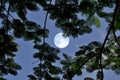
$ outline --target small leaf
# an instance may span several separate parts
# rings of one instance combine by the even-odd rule
[[[7,17],[4,13],[0,13],[0,18],[5,19]]]
[[[25,5],[29,10],[34,11],[38,11],[39,9],[37,5],[32,3],[33,2],[26,2]]]
[[[14,69],[9,69],[9,73],[10,73],[15,76],[17,75],[17,71],[13,70]]]
[[[24,40],[29,41],[27,40],[32,40],[36,38],[36,36],[35,32],[30,31],[32,32],[27,31],[25,35]]]
[[[54,79],[52,80],[61,80],[60,77],[56,76],[52,78]]]
[[[92,73],[95,69],[91,66],[87,66],[86,69],[86,71]]]
[[[61,73],[61,71],[62,73],[61,68],[55,66],[51,66],[49,72],[52,74],[57,75]]]
[[[35,58],[40,58],[41,53],[36,53],[32,56]]]
[[[35,76],[31,75],[29,75],[27,76],[31,79],[29,80],[37,80]]]
[[[99,19],[96,15],[95,17],[95,23],[94,23],[97,28],[100,28],[101,24]]]
[[[74,63],[73,65],[72,63],[72,69],[75,71],[79,69],[79,65]]]
[[[25,11],[19,10],[18,9],[17,14],[22,20],[26,20],[26,14],[23,12]]]
[[[2,78],[0,78],[0,80],[6,80],[8,79]]]
[[[82,75],[82,72],[80,67],[79,64],[74,63],[73,65],[72,63],[72,68],[74,72],[78,71],[77,72],[76,74],[78,75]]]
[[[97,79],[102,80],[103,80],[103,73],[100,71],[98,71],[97,74]]]
[[[94,79],[90,77],[87,77],[83,80],[94,80]]]
[[[11,43],[8,43],[7,47],[9,47],[7,48],[13,52],[14,52],[18,51],[18,44],[13,42],[9,42]]]
[[[36,49],[41,49],[42,47],[42,45],[40,45],[36,44],[36,46],[35,44],[33,48]]]
[[[16,63],[14,63],[14,69],[19,70],[23,69],[22,68],[21,66]]]
[[[31,21],[25,21],[25,24],[28,26],[26,26],[28,30],[33,30],[39,27],[37,25],[35,22]]]
[[[63,57],[67,60],[71,60],[72,58],[68,55],[63,53]]]
[[[47,72],[45,74],[45,80],[53,80],[52,76]]]
[[[42,6],[44,7],[48,5],[47,4],[46,0],[34,0],[37,2]]]

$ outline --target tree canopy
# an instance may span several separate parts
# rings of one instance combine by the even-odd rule
[[[116,74],[120,74],[120,35],[115,34],[120,30],[120,0],[0,0],[0,23],[1,21],[0,28],[0,80],[6,80],[5,78],[8,74],[17,75],[17,71],[23,68],[16,62],[15,63],[14,57],[16,56],[15,52],[19,51],[18,45],[15,41],[15,39],[23,38],[26,41],[33,41],[34,45],[33,48],[39,52],[34,53],[33,57],[39,60],[38,65],[33,68],[33,73],[28,74],[28,79],[31,80],[72,80],[75,75],[81,76],[82,74],[82,69],[86,69],[87,72],[91,73],[96,70],[96,76],[97,80],[104,80],[104,70],[111,70],[115,72]],[[92,33],[92,27],[93,25],[97,27],[97,28],[102,27],[107,27],[106,31],[107,33],[103,42],[95,41],[91,42],[87,45],[80,46],[78,52],[77,50],[75,54],[72,58],[67,54],[63,54],[64,59],[62,61],[61,59],[58,55],[61,51],[57,48],[55,48],[48,44],[46,40],[49,36],[49,29],[47,29],[46,22],[47,24],[48,13],[51,20],[55,20],[55,24],[57,28],[59,28],[63,31],[66,36],[71,36],[76,39],[77,38],[82,35]],[[27,15],[29,11],[35,12],[36,11],[40,11],[38,10],[42,9],[47,12],[46,13],[44,24],[44,26],[42,26],[34,21],[29,20],[29,17],[25,16]],[[102,24],[100,20],[101,18],[105,20],[105,22],[109,25],[105,26],[101,26],[101,23]],[[58,61],[60,61],[62,68],[54,64],[54,63]],[[95,80],[90,77],[85,77],[84,80]],[[112,8],[112,11],[110,12],[106,10],[107,7],[110,11]],[[80,18],[80,16],[84,16],[84,18]],[[17,17],[13,16],[17,14]],[[62,77],[58,76],[62,74]]]

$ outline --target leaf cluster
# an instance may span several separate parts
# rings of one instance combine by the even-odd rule
[[[60,78],[56,76],[61,73],[62,73],[62,72],[61,68],[53,64],[54,63],[58,60],[60,60],[60,57],[58,57],[58,53],[60,52],[59,49],[54,48],[50,47],[51,46],[46,43],[43,44],[39,45],[35,45],[34,48],[39,50],[40,51],[36,53],[32,56],[35,58],[40,60],[40,62],[37,67],[35,67],[33,68],[34,72],[34,75],[31,75],[38,78],[39,79],[43,79],[43,78],[47,80],[60,80]],[[31,79],[30,80],[32,80],[32,78],[30,76],[30,75],[27,76]]]
[[[120,30],[120,24],[119,26],[120,16],[119,18],[120,14],[119,15],[120,9],[119,0],[65,0],[53,0],[56,1],[51,3],[51,0],[1,0],[0,5],[0,22],[1,20],[0,29],[0,77],[1,75],[0,80],[6,80],[3,78],[5,74],[6,75],[10,74],[17,75],[17,70],[21,70],[21,66],[14,61],[15,53],[13,53],[18,51],[18,46],[14,39],[17,38],[22,38],[26,41],[32,40],[34,42],[34,46],[33,48],[38,50],[38,52],[33,55],[34,58],[39,60],[40,61],[38,65],[37,66],[33,68],[33,75],[28,75],[29,79],[32,80],[60,80],[60,76],[59,78],[58,75],[62,75],[63,77],[61,78],[68,80],[72,80],[72,78],[76,75],[80,76],[81,74],[82,76],[82,68],[86,69],[87,72],[91,73],[95,71],[97,71],[96,76],[98,80],[103,80],[104,75],[103,70],[104,69],[108,70],[109,69],[115,71],[115,73],[120,74],[120,58],[119,60],[120,54],[119,38],[120,37],[116,36],[115,32]],[[83,35],[87,33],[91,33],[92,32],[92,28],[91,26],[101,27],[101,18],[105,19],[105,20],[108,24],[108,32],[106,38],[103,43],[97,41],[93,41],[87,45],[83,46],[80,47],[79,51],[76,52],[74,58],[66,54],[63,54],[64,59],[62,61],[58,55],[59,51],[59,49],[51,47],[46,41],[45,38],[49,37],[48,32],[49,34],[49,30],[45,27],[43,27],[39,24],[33,21],[30,21],[28,17],[27,19],[27,14],[31,11],[38,11],[41,7],[49,14],[50,18],[50,19],[55,20],[56,24],[55,22],[56,27],[61,29],[66,35],[66,36],[79,37],[79,35]],[[60,59],[61,60],[60,62],[62,66],[62,68],[57,66],[55,63],[59,61]],[[107,12],[107,8],[116,10],[109,12]],[[93,80],[92,78],[88,77],[87,77],[83,80]],[[17,17],[16,17],[12,14],[17,14]],[[110,31],[112,31],[113,35],[110,34]],[[110,27],[112,24],[112,28]]]
[[[17,75],[17,70],[20,70],[21,68],[21,66],[16,63],[13,58],[15,56],[14,52],[17,52],[18,51],[18,47],[17,43],[14,42],[13,37],[13,36],[6,34],[5,30],[4,29],[0,29],[0,76],[3,76],[8,74]],[[4,78],[1,77],[1,79],[5,80],[4,79]]]

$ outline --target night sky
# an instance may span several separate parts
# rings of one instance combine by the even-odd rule
[[[15,76],[15,77],[11,75],[7,76],[7,79],[10,80],[28,80],[27,75],[32,74],[33,72],[33,67],[39,63],[40,62],[32,63],[37,60],[35,59],[33,59],[33,54],[38,51],[33,49],[33,42],[31,41],[25,41],[22,39],[17,39],[16,41],[19,45],[19,50],[16,54],[15,61],[16,59],[16,62],[22,66],[22,70],[19,71],[17,76]],[[79,46],[83,45],[87,45],[89,42],[94,41],[99,41],[103,42],[104,38],[106,34],[106,29],[105,29],[107,25],[104,21],[105,20],[101,19],[101,28],[97,28],[94,26],[92,26],[93,30],[94,31],[90,34],[86,34],[78,37],[79,38],[73,39],[75,38],[70,37],[70,41],[69,45],[65,48],[59,50],[61,51],[59,55],[60,56],[63,54],[61,53],[65,53],[72,56],[72,58],[77,50],[78,52]],[[53,21],[49,19],[47,21],[47,27],[50,31],[49,36],[50,37],[46,39],[46,43],[47,41],[51,46],[56,47],[54,44],[54,37],[57,33],[62,32],[61,30],[55,27],[55,21]],[[29,14],[27,16],[29,19],[30,20],[34,21],[43,26],[45,14],[47,12],[43,12],[41,8],[39,12],[29,12]],[[120,78],[120,76],[116,76],[112,71],[105,71],[105,79],[103,80],[119,80]],[[82,76],[78,77],[75,77],[74,80],[84,80],[84,77],[87,76],[91,76],[95,78],[96,77],[96,73],[86,73],[84,69],[83,71],[84,71]]]

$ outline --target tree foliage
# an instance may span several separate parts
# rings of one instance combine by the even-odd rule
[[[18,70],[22,69],[20,65],[16,63],[14,59],[15,55],[15,54],[19,49],[18,45],[15,41],[15,39],[23,38],[26,41],[32,40],[34,44],[33,48],[37,50],[39,52],[34,53],[33,57],[39,60],[39,61],[38,65],[33,68],[33,75],[32,73],[28,74],[28,76],[29,80],[65,80],[72,80],[75,75],[81,76],[82,74],[82,69],[86,69],[87,72],[91,73],[96,70],[96,76],[97,80],[104,80],[104,70],[113,70],[116,74],[120,74],[120,36],[116,36],[116,32],[120,30],[120,1],[118,0],[52,0],[0,0],[0,22],[1,20],[0,29],[0,80],[6,80],[4,77],[9,74],[16,75]],[[58,55],[59,52],[60,54],[60,50],[56,48],[51,47],[46,41],[46,38],[49,37],[49,30],[48,30],[46,25],[48,16],[49,13],[51,20],[55,20],[55,24],[57,28],[59,28],[63,31],[66,36],[72,36],[73,38],[77,38],[81,35],[88,34],[92,32],[92,27],[93,25],[99,28],[100,27],[106,27],[100,25],[102,24],[100,20],[101,18],[105,19],[106,23],[108,24],[107,29],[107,34],[103,42],[93,41],[91,42],[87,45],[80,46],[78,52],[77,50],[74,56],[75,57],[72,57],[64,53],[63,55],[64,59],[62,61],[61,59]],[[35,11],[40,11],[38,10],[42,8],[45,12],[46,10],[46,15],[44,23],[44,26],[42,26],[38,23],[31,21],[27,17],[28,12],[30,11],[34,12]],[[54,64],[59,60],[62,67],[62,68]],[[90,77],[87,77],[83,80],[95,80]],[[106,11],[106,8],[112,9],[114,10],[110,12]],[[14,14],[18,15],[16,16],[18,17],[14,17]],[[83,18],[79,17],[81,16],[85,17]],[[62,74],[62,77],[58,76]]]

